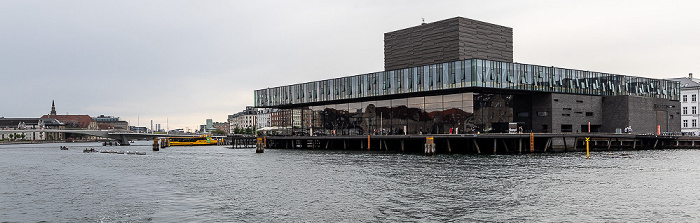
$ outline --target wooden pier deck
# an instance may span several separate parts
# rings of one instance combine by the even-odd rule
[[[488,154],[544,153],[549,152],[586,152],[586,138],[588,138],[591,151],[639,150],[658,149],[669,149],[700,148],[700,137],[678,136],[639,135],[627,134],[587,134],[583,133],[565,134],[539,133],[533,134],[523,133],[521,134],[449,134],[427,135],[358,135],[350,136],[346,135],[338,136],[266,136],[256,137],[261,147],[273,149],[320,149],[343,150],[369,150],[396,151],[416,153],[429,153],[430,148],[434,148],[433,153]],[[251,143],[247,139],[245,143]]]

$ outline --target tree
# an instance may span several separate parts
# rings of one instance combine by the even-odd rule
[[[215,135],[224,135],[226,134],[225,131],[224,131],[220,129],[215,129],[217,130],[213,130],[212,133]]]

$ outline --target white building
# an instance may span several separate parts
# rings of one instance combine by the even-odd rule
[[[267,109],[262,109],[258,111],[257,116],[257,128],[271,127],[272,113],[273,113],[275,109],[265,108]]]
[[[56,125],[63,125],[55,119],[51,118],[41,119],[43,118],[0,118],[0,129],[7,130],[43,130],[47,128],[45,122]],[[23,140],[32,141],[43,140],[47,140],[47,133],[43,131],[30,132],[22,133],[10,133],[0,134],[0,140]]]
[[[236,128],[240,129],[244,129],[251,128],[254,132],[257,127],[257,109],[255,109],[251,106],[246,106],[246,109],[243,111],[229,116],[228,121],[230,125],[230,131],[233,133]]]
[[[693,133],[695,135],[700,135],[700,128],[699,124],[700,116],[698,109],[700,109],[700,79],[694,79],[691,72],[688,77],[678,78],[674,78],[670,80],[679,81],[681,85],[681,132]]]

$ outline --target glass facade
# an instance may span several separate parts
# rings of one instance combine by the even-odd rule
[[[680,100],[680,83],[673,81],[542,66],[473,59],[324,80],[306,83],[255,90],[255,107],[282,108],[279,115],[288,117],[290,123],[272,123],[273,126],[291,127],[294,134],[330,135],[334,134],[351,135],[378,134],[429,134],[487,132],[502,132],[508,128],[508,123],[515,122],[529,129],[532,123],[532,113],[532,98],[525,92],[543,92],[606,96],[615,95],[626,95]]]
[[[351,135],[378,134],[398,134],[443,133],[447,132],[446,128],[460,129],[471,131],[475,131],[474,118],[473,93],[459,93],[447,95],[422,97],[415,97],[396,99],[332,104],[294,108],[304,114],[301,122],[305,124],[294,130],[308,135],[311,130],[314,135],[330,135],[334,134]]]
[[[627,95],[680,100],[680,83],[673,81],[629,76],[561,68],[475,59],[466,60],[388,71],[365,74],[257,90],[254,92],[255,102],[255,107],[270,107],[293,106],[307,104],[329,103],[340,100],[349,99],[362,99],[367,97],[384,96],[452,89],[479,88],[504,89],[606,96],[611,95]]]

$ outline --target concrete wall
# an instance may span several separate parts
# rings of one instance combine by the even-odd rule
[[[386,33],[384,34],[385,62],[385,70],[392,70],[425,65],[475,58],[509,62],[513,62],[513,33],[512,28],[464,18],[458,17]]]

